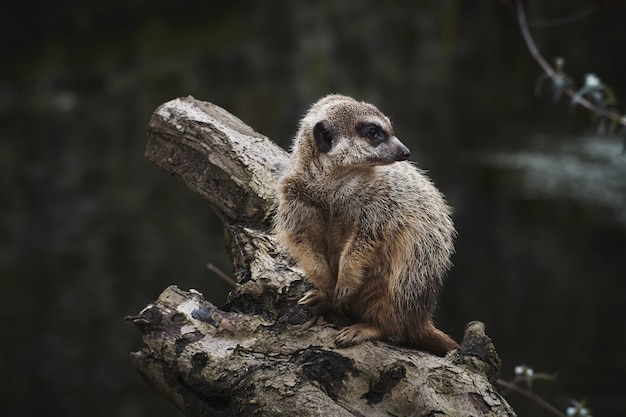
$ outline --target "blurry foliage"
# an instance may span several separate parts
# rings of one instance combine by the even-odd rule
[[[554,382],[557,378],[556,374],[553,375],[542,372],[535,372],[534,369],[525,365],[519,365],[514,368],[515,376],[510,382],[502,379],[498,379],[498,385],[505,390],[505,395],[508,391],[512,391],[522,396],[528,400],[530,405],[531,404],[537,408],[524,407],[529,415],[534,415],[541,410],[550,415],[558,417],[592,417],[590,409],[586,407],[586,403],[584,400],[580,402],[572,399],[567,399],[564,403],[565,412],[554,406],[533,391],[533,385],[534,381],[545,381]],[[521,415],[525,414],[518,409],[517,412]]]
[[[586,73],[581,87],[577,90],[572,77],[564,72],[564,58],[560,56],[555,59],[555,67],[551,66],[544,57],[536,44],[530,29],[526,14],[527,2],[523,0],[512,0],[515,6],[519,25],[523,36],[530,53],[544,71],[537,81],[535,89],[537,94],[540,90],[541,84],[546,80],[550,80],[555,102],[564,94],[571,96],[571,106],[580,106],[591,112],[594,117],[598,119],[598,133],[614,135],[616,131],[617,126],[622,125],[624,148],[626,150],[626,116],[618,111],[616,96],[613,89],[607,85],[594,73]],[[569,24],[579,19],[585,18],[598,8],[598,3],[569,18],[556,19],[552,25]],[[610,129],[607,133],[606,124],[607,119],[610,123]],[[536,26],[546,26],[539,24],[535,23]]]

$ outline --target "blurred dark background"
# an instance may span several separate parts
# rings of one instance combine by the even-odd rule
[[[596,121],[564,100],[554,104],[546,86],[540,98],[532,92],[541,73],[525,47],[514,16],[504,1],[237,1],[16,1],[0,3],[0,90],[1,278],[0,413],[5,416],[51,415],[76,416],[178,416],[180,412],[141,383],[130,367],[129,353],[141,347],[139,332],[123,321],[124,316],[137,313],[168,285],[197,289],[214,303],[224,303],[228,289],[204,267],[208,261],[230,273],[218,219],[202,199],[144,159],[145,131],[152,111],[167,100],[188,95],[220,105],[286,148],[306,107],[325,93],[338,92],[373,102],[393,118],[399,138],[412,148],[412,159],[426,169],[454,207],[458,236],[455,264],[440,304],[438,325],[459,340],[468,320],[484,321],[503,361],[503,378],[512,379],[514,366],[524,364],[538,372],[559,373],[556,382],[535,382],[535,391],[563,410],[569,398],[586,399],[595,417],[625,415],[626,341],[624,299],[626,262],[626,164],[622,139],[599,134]],[[594,72],[626,101],[625,3],[582,0],[543,2],[530,0],[529,19],[544,22],[594,8],[592,13],[568,25],[531,27],[547,59],[563,56],[567,71],[580,83],[585,73]],[[537,408],[508,395],[520,416],[542,415]]]

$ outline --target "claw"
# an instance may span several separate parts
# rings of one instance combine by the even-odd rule
[[[315,314],[315,315],[319,315],[330,309],[330,303],[328,297],[316,289],[314,289],[307,292],[298,302],[298,304],[309,310]]]
[[[306,307],[315,302],[315,301],[319,296],[319,292],[316,290],[311,290],[307,292],[306,292],[302,298],[298,301],[298,304]]]
[[[382,333],[373,325],[365,323],[361,323],[346,327],[340,331],[335,340],[335,345],[338,347],[347,347],[359,344],[371,340],[382,339]]]

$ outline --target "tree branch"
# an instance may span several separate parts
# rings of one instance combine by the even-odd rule
[[[173,286],[166,289],[156,301],[128,320],[140,328],[145,346],[131,356],[133,366],[146,382],[189,416],[277,416],[297,414],[301,416],[373,416],[454,415],[513,416],[514,412],[493,386],[498,375],[500,363],[493,345],[479,322],[469,323],[460,349],[443,358],[423,352],[375,341],[344,349],[335,348],[334,340],[345,318],[331,317],[314,319],[296,304],[307,286],[302,274],[276,245],[268,227],[274,200],[274,189],[281,167],[289,163],[286,152],[219,107],[187,97],[166,103],[156,110],[149,125],[147,157],[206,198],[225,223],[227,247],[233,262],[237,283],[226,306],[219,308],[206,301],[198,291],[183,291]]]

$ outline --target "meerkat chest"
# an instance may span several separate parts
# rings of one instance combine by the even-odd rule
[[[329,204],[337,206],[346,206],[350,207],[358,204],[366,196],[375,190],[376,176],[373,169],[355,169],[345,172],[341,172],[331,176],[322,182],[322,187],[328,187],[328,195],[330,199]]]
[[[369,223],[368,219],[373,217],[373,211],[380,210],[378,203],[381,199],[378,197],[379,191],[377,187],[373,185],[371,179],[367,179],[359,176],[349,176],[339,181],[335,182],[335,188],[328,195],[329,200],[326,202],[327,212],[327,226],[328,234],[339,241],[344,237],[348,238],[353,235],[356,230],[364,224]]]
[[[330,173],[314,177],[294,188],[290,194],[303,203],[304,213],[312,217],[311,222],[321,226],[326,232],[340,239],[340,235],[350,235],[362,221],[364,217],[372,217],[367,213],[374,210],[380,210],[379,203],[383,201],[384,183],[377,175],[373,175],[374,170],[362,168]]]
[[[341,198],[348,198],[353,196],[359,192],[362,188],[362,179],[357,176],[347,176],[347,177],[337,182],[337,187],[335,191],[335,197]]]

